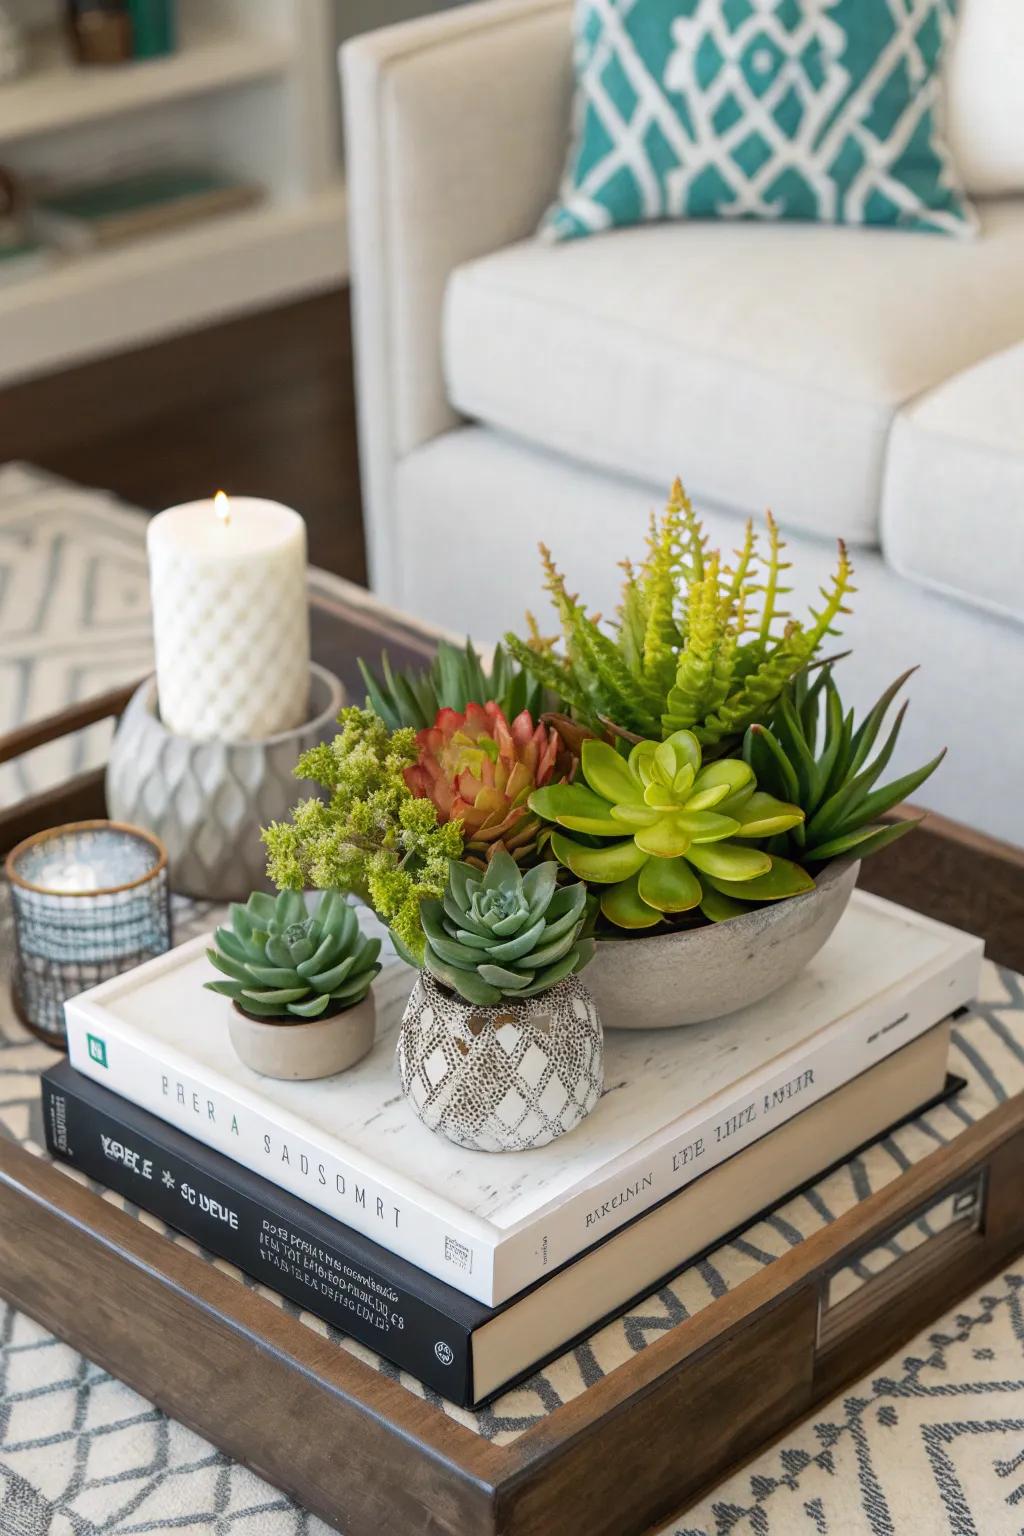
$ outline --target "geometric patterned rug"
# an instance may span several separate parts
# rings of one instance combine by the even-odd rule
[[[827,1405],[665,1531],[664,1536],[966,1536],[1022,1536],[1024,1522],[1024,1265],[1018,1265],[926,1332],[871,1376]],[[0,1536],[94,1536],[101,1532],[251,1532],[256,1536],[325,1531],[327,1527],[25,1318],[0,1304]],[[77,675],[92,692],[105,666],[129,679],[145,670],[146,602],[131,600],[144,526],[140,516],[105,497],[0,468],[0,730],[22,718],[17,702],[29,697],[46,713],[74,695]],[[859,1189],[883,1183],[1009,1093],[1024,1090],[1024,989],[1019,978],[986,965],[983,1004],[959,1029],[954,1069],[971,1079],[964,1096],[903,1130],[692,1269],[622,1322],[612,1326],[484,1414],[463,1416],[478,1432],[503,1441],[650,1342],[663,1330],[757,1270],[857,1198]],[[0,1003],[0,1131],[30,1144],[39,1140],[36,1074],[50,1054],[21,1031]],[[73,597],[69,572],[89,572],[85,543],[120,550],[126,603],[120,617],[109,589]],[[18,551],[34,564],[35,613],[49,613],[47,641],[29,656],[18,651],[18,634],[31,635]],[[46,558],[64,584],[61,604],[41,602],[40,536],[54,544]],[[87,619],[88,641],[77,648],[83,669],[76,674],[75,649],[61,634],[61,615],[72,615],[80,638]],[[46,516],[25,517],[25,498],[47,506]],[[5,489],[21,498],[21,510],[5,505]],[[11,621],[12,593],[21,618]]]

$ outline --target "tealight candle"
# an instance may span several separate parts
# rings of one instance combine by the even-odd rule
[[[60,1046],[63,1038],[63,1004],[67,998],[171,948],[171,931],[166,851],[158,838],[136,827],[104,820],[69,824],[37,834],[10,850],[4,869],[10,886],[14,920],[14,997],[23,1022],[50,1042]]]
[[[276,502],[248,497],[227,498],[221,491],[215,498],[172,507],[150,520],[148,538],[159,713],[165,725],[175,735],[201,740],[261,740],[302,724],[307,717],[309,688],[309,624],[306,590],[306,530],[300,514]]]

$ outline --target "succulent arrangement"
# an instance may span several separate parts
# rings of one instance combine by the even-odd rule
[[[586,921],[586,886],[579,882],[559,886],[557,866],[552,860],[536,865],[524,875],[509,853],[498,852],[483,872],[461,861],[452,862],[444,899],[424,901],[421,914],[426,937],[424,966],[435,979],[468,1002],[480,1006],[534,997],[581,969],[593,954],[593,939],[580,937]]]
[[[568,589],[564,577],[542,545],[546,584],[561,625],[563,650],[540,637],[535,624],[526,640],[511,634],[505,640],[511,656],[564,704],[574,718],[598,734],[610,729],[628,737],[664,738],[681,729],[691,730],[706,749],[736,747],[748,725],[767,720],[787,684],[810,665],[852,594],[852,566],[840,541],[836,570],[818,608],[799,621],[782,607],[786,594],[784,544],[769,513],[763,544],[748,521],[742,545],[731,562],[712,549],[678,479],[660,523],[652,520],[645,559],[638,569],[628,564],[616,619],[603,626]]]
[[[574,875],[601,888],[600,909],[605,919],[616,928],[647,929],[670,917],[699,907],[706,917],[716,922],[743,910],[741,903],[784,899],[811,889],[814,880],[796,864],[757,845],[803,822],[801,809],[758,789],[752,768],[742,759],[721,758],[704,766],[700,744],[692,731],[679,730],[662,742],[646,739],[634,744],[627,760],[609,744],[598,740],[583,741],[581,767],[584,782],[543,788],[531,796],[530,806],[562,828],[551,837],[552,852]],[[585,835],[587,843],[567,835],[568,831]]]
[[[244,905],[236,903],[229,908],[230,926],[217,929],[207,958],[228,979],[204,983],[208,989],[230,998],[245,1012],[262,1019],[311,1021],[362,1002],[381,967],[378,961],[381,943],[361,936],[355,911],[337,890],[324,893],[314,916],[308,915],[302,894],[286,890],[275,898],[265,893],[253,893]]]
[[[269,871],[281,889],[332,888],[353,892],[372,906],[409,962],[431,967],[441,984],[482,993],[527,986],[563,959],[547,956],[554,938],[532,940],[528,956],[505,954],[511,980],[501,981],[502,956],[480,959],[492,938],[516,946],[519,933],[487,926],[534,910],[534,896],[552,884],[549,918],[573,928],[589,890],[594,932],[665,931],[731,919],[761,903],[785,900],[814,888],[814,874],[840,855],[867,856],[913,828],[912,820],[889,824],[880,818],[924,782],[942,757],[881,786],[904,713],[882,739],[885,716],[906,677],[897,679],[860,724],[843,706],[832,666],[818,655],[848,609],[853,573],[844,545],[819,603],[800,619],[787,611],[789,561],[772,517],[760,537],[749,524],[734,557],[713,550],[678,481],[661,520],[652,520],[644,561],[627,570],[618,612],[606,621],[590,613],[543,550],[546,582],[561,623],[560,639],[543,638],[532,618],[525,639],[510,634],[487,668],[472,647],[443,646],[427,671],[364,668],[368,708],[343,710],[337,739],[305,755],[296,771],[327,792],[297,806],[290,821],[265,830]],[[510,891],[485,883],[495,865]]]

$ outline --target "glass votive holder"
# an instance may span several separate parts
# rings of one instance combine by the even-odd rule
[[[15,1010],[25,1026],[60,1050],[66,1045],[63,1005],[68,998],[170,949],[172,941],[167,855],[160,840],[148,832],[122,823],[98,820],[74,823],[36,834],[14,847],[6,858],[5,871],[11,891],[15,944],[12,992]]]

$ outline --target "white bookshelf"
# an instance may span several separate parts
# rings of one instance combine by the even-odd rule
[[[100,68],[75,66],[58,27],[55,0],[26,0],[40,29],[32,34],[32,69],[18,81],[0,84],[0,161],[28,181],[55,182],[133,168],[162,158],[209,163],[261,183],[267,195],[258,207],[88,255],[59,260],[44,270],[0,284],[0,385],[334,285],[347,276],[344,190],[336,74],[337,0],[179,0],[180,50],[165,58]]]

